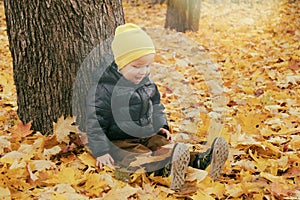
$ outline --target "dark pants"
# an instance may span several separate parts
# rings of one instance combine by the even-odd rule
[[[154,136],[147,138],[134,139],[116,140],[112,141],[113,145],[112,145],[110,153],[113,158],[117,164],[121,166],[126,168],[130,168],[130,164],[135,161],[137,156],[150,155],[155,156],[166,157],[158,162],[152,162],[146,163],[139,167],[144,167],[147,172],[153,172],[163,168],[165,165],[171,161],[171,156],[172,148],[166,148],[162,147],[171,143],[163,136],[159,135],[154,135]],[[189,165],[191,166],[196,157],[197,153],[195,152],[191,152],[191,157]]]

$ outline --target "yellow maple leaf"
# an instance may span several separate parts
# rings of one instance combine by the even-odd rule
[[[47,149],[45,148],[43,152],[43,157],[44,155],[45,159],[50,159],[51,156],[56,155],[61,151],[61,147],[57,145],[55,146],[51,147],[53,148]]]
[[[47,180],[45,182],[50,184],[53,183],[57,184],[58,183],[63,183],[67,184],[76,185],[81,182],[83,177],[82,172],[78,169],[68,167],[63,164],[55,174],[55,175],[51,177]]]
[[[56,192],[53,192],[52,196],[51,194],[51,199],[56,200],[68,200],[69,198],[65,195],[67,194],[62,194],[55,191]]]
[[[255,162],[254,164],[260,172],[261,171],[265,171],[266,169],[269,165],[267,161],[267,159],[261,158],[257,156],[257,150],[253,155],[251,148],[249,151],[249,155],[252,157]]]
[[[170,187],[171,183],[171,181],[172,177],[170,176],[166,177],[158,176],[154,176],[154,174],[151,174],[149,177],[150,179],[157,183],[165,186]]]
[[[28,178],[29,174],[27,169],[26,167],[26,163],[24,163],[24,165],[14,168],[10,168],[9,171],[8,169],[5,175],[9,178],[6,183],[9,187],[13,198],[20,199],[17,197],[14,196],[16,195],[22,195],[20,191],[25,191],[31,188],[32,187],[28,182]]]
[[[34,173],[33,174],[31,167],[30,169],[30,165],[25,166],[27,167],[27,170],[29,174],[30,181],[28,182],[34,182],[39,179],[38,178]]]
[[[31,160],[29,164],[32,171],[42,171],[48,169],[53,168],[55,167],[55,163],[51,162],[53,161],[45,160],[33,160],[32,162]]]
[[[205,192],[206,194],[213,195],[217,196],[219,199],[223,199],[221,198],[224,197],[226,191],[225,186],[226,185],[219,182],[212,182],[210,177],[204,180],[206,181],[205,185],[202,181],[199,185],[198,183],[199,189],[199,190]]]
[[[266,115],[265,115],[259,111],[249,111],[251,112],[246,111],[237,114],[237,118],[236,118],[240,125],[241,125],[242,129],[243,132],[249,134],[259,134],[259,127],[268,116]]]
[[[11,198],[11,194],[9,189],[7,188],[0,187],[0,199],[5,200],[10,200]]]
[[[41,191],[39,190],[36,192],[37,194],[38,199],[43,199],[60,200],[69,200],[73,199],[88,200],[89,198],[85,196],[78,194],[77,193],[75,189],[69,184],[57,184],[53,187],[48,187]]]
[[[57,123],[54,123],[54,135],[55,135],[57,140],[59,143],[63,142],[68,144],[70,140],[69,136],[70,132],[76,133],[79,132],[77,126],[71,125],[74,123],[75,119],[74,117],[67,116],[69,117],[65,118],[63,116],[58,119]]]
[[[266,172],[261,172],[260,175],[260,177],[262,177],[272,182],[281,183],[286,183],[286,181],[284,177],[280,176],[276,176]]]
[[[85,179],[84,181],[84,185],[80,187],[80,189],[84,188],[85,191],[89,193],[89,195],[100,196],[102,192],[110,189],[110,187],[107,182],[103,180],[99,174],[87,174]]]
[[[131,185],[127,185],[121,188],[113,188],[109,193],[104,195],[103,198],[104,199],[111,199],[126,200],[130,197],[137,193],[142,189],[140,188],[136,188],[129,186]]]
[[[196,180],[198,182],[200,182],[205,179],[208,174],[208,172],[204,170],[196,169],[197,168],[188,167],[187,172],[186,179],[184,180],[192,182]]]
[[[292,137],[292,141],[291,139],[290,144],[293,150],[294,149],[296,151],[300,150],[300,135],[294,135],[290,137]]]
[[[42,152],[43,152],[43,148],[44,138],[42,137],[33,137],[32,140],[34,141],[32,145],[32,141],[30,141],[30,144],[26,144],[25,141],[22,143],[18,150],[20,152],[25,154],[23,155],[25,155],[23,159],[27,158],[27,159],[32,157],[35,156],[40,158],[43,157]]]
[[[17,162],[21,160],[24,156],[24,153],[17,151],[12,151],[8,153],[4,155],[4,156],[0,158],[1,162],[2,162],[9,161],[7,162],[13,161],[13,162],[17,161]]]
[[[86,152],[83,153],[78,156],[78,157],[81,161],[83,163],[86,165],[94,167],[96,166],[95,163],[96,165],[96,160],[90,153]]]
[[[9,141],[7,136],[0,136],[0,155],[1,155],[3,154],[5,149],[10,149],[11,147],[11,142]]]
[[[191,198],[197,200],[203,200],[201,199],[205,200],[203,199],[208,200],[212,200],[216,199],[202,191],[196,191],[198,192],[191,197]]]
[[[238,197],[242,195],[243,193],[244,195],[244,189],[243,191],[242,184],[240,183],[236,184],[231,184],[225,185],[226,189],[226,193],[231,197],[237,198]]]

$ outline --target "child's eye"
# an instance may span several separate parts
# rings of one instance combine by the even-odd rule
[[[134,68],[138,68],[136,69],[141,68],[145,68],[143,67],[149,68],[150,66],[151,65],[147,65],[145,66],[131,66]]]

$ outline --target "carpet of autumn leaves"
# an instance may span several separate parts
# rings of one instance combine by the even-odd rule
[[[7,199],[300,199],[300,86],[300,7],[299,2],[289,3],[283,0],[249,4],[219,3],[202,2],[199,32],[177,33],[163,29],[167,5],[156,5],[152,7],[142,4],[138,6],[124,5],[126,21],[144,26],[154,39],[157,47],[156,63],[153,67],[153,77],[158,83],[174,134],[175,140],[193,143],[196,151],[206,149],[200,143],[209,139],[210,135],[220,135],[228,141],[230,148],[230,156],[224,167],[220,180],[214,181],[203,171],[189,169],[186,186],[181,192],[173,192],[165,186],[166,180],[156,177],[148,177],[141,173],[129,175],[129,183],[115,179],[119,175],[111,168],[100,171],[94,167],[95,160],[88,154],[79,137],[84,135],[73,125],[74,118],[60,119],[56,122],[53,136],[44,136],[39,133],[33,134],[29,124],[19,123],[16,113],[16,96],[13,82],[12,61],[8,48],[3,3],[0,1],[0,69],[0,199]]]

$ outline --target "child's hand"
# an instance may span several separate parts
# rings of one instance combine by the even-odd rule
[[[111,155],[107,153],[108,154],[105,154],[96,158],[96,166],[98,167],[102,170],[105,165],[112,165],[114,164],[114,160],[111,156]]]
[[[167,129],[161,128],[160,128],[159,132],[160,134],[165,136],[167,140],[170,140],[168,141],[172,142],[172,138],[171,134]]]

